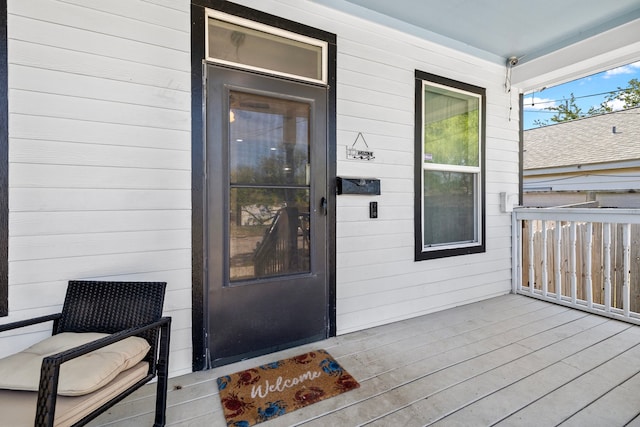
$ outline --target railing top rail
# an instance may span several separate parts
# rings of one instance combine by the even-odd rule
[[[640,209],[597,208],[517,208],[512,212],[517,220],[541,220],[578,221],[606,223],[619,223],[640,224]]]

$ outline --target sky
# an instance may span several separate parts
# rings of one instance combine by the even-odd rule
[[[576,103],[585,114],[593,106],[597,107],[603,102],[608,92],[615,91],[619,88],[627,88],[629,80],[634,79],[640,80],[640,61],[619,67],[556,86],[547,88],[541,91],[524,95],[524,130],[537,127],[534,123],[535,120],[547,121],[557,112],[551,111],[545,111],[544,108],[558,105],[571,97],[572,92],[576,99]],[[621,105],[613,104],[614,110],[621,109]]]

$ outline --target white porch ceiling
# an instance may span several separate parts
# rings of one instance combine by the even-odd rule
[[[523,91],[559,83],[617,66],[640,60],[640,0],[443,0],[311,0],[418,36],[504,66],[510,56],[520,59],[513,69],[512,83]]]

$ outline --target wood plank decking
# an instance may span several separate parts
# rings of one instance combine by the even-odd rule
[[[169,426],[225,426],[215,380],[218,376],[319,348],[327,349],[361,384],[360,388],[258,425],[266,427],[299,425],[310,426],[493,426],[640,426],[640,327],[522,296],[506,295],[500,297],[307,345],[215,369],[174,378],[170,381],[168,420]],[[147,386],[94,421],[91,425],[130,426],[152,425],[153,389]]]

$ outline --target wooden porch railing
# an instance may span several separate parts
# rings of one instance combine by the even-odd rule
[[[512,219],[513,227],[513,292],[519,293],[640,325],[640,209],[562,208],[519,208],[514,211]]]

